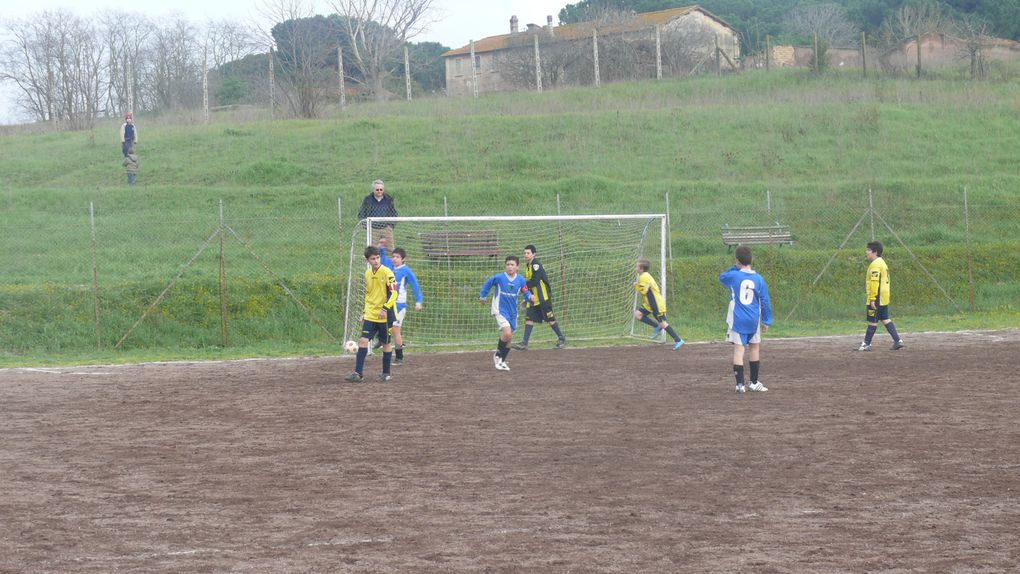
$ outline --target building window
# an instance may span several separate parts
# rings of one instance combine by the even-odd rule
[[[481,56],[479,55],[475,55],[475,59],[474,63],[475,69],[480,71],[481,69]]]

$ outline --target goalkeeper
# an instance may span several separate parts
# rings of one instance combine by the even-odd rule
[[[652,338],[656,339],[664,329],[674,340],[673,350],[679,349],[685,343],[666,320],[666,306],[656,281],[649,272],[651,264],[648,259],[639,259],[636,266],[637,280],[634,285],[635,289],[642,297],[642,306],[635,310],[634,315],[637,320],[650,326],[654,327]]]
[[[535,323],[547,322],[557,336],[556,349],[563,349],[566,344],[566,339],[556,321],[551,302],[551,288],[544,268],[536,256],[537,250],[535,246],[528,244],[523,251],[526,262],[524,273],[528,288],[535,298],[527,305],[525,329],[521,343],[513,345],[514,349],[527,350],[530,337]]]

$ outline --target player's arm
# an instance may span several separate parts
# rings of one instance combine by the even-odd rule
[[[761,319],[764,331],[772,324],[772,309],[767,285],[765,281],[761,279],[761,285],[758,293],[760,309],[761,309]]]
[[[648,292],[646,299],[654,317],[658,319],[660,312],[657,303],[657,299],[654,295],[654,293]]]
[[[544,265],[539,265],[539,270],[537,274],[537,281],[535,281],[536,290],[540,290],[544,285],[548,300],[551,300],[552,297],[551,284],[547,276]]]
[[[868,272],[867,293],[867,302],[869,305],[876,304],[876,299],[878,295],[881,281],[881,272],[877,266],[869,266]]]
[[[392,273],[388,275],[386,288],[389,296],[383,306],[384,309],[394,309],[398,295],[398,291],[395,277]]]
[[[394,269],[394,265],[392,259],[387,255],[386,251],[385,242],[384,238],[380,240],[379,246],[380,256],[380,261],[382,265],[390,269]]]
[[[479,297],[482,304],[486,303],[485,302],[489,292],[492,288],[496,280],[497,275],[493,275],[486,280],[481,288]]]
[[[419,310],[423,302],[423,295],[417,278],[413,271],[408,267],[406,267],[407,271],[406,279],[415,297],[416,305],[416,310]]]
[[[732,272],[739,271],[739,267],[735,264],[734,266],[720,274],[719,277],[720,282],[727,286],[729,285],[728,280]]]

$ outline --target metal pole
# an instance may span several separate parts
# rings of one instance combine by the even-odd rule
[[[207,56],[204,55],[203,60],[203,82],[202,86],[203,90],[203,109],[204,113],[203,117],[205,125],[210,123],[209,95],[208,84],[208,75]]]
[[[666,218],[664,217],[660,219],[660,285],[667,286],[666,279],[666,239],[667,233]],[[662,293],[664,304],[668,305],[665,288]]]
[[[921,47],[922,35],[918,33],[916,41],[916,54],[917,58],[916,69],[917,78],[920,79],[922,74],[921,51]]]
[[[101,349],[101,330],[98,277],[97,250],[96,228],[94,214],[94,204],[90,201],[90,218],[91,240],[92,262],[93,284],[94,309],[95,317],[95,330],[97,350]]]
[[[820,70],[819,43],[818,39],[818,35],[816,32],[813,37],[813,70],[815,74],[818,74]]]
[[[448,205],[447,196],[444,196],[443,200],[444,212],[444,217],[448,217],[449,216],[448,209]]]
[[[772,214],[771,197],[770,190],[767,189],[766,192],[767,206],[767,210],[768,218],[771,222],[772,218]]]
[[[975,309],[974,281],[973,278],[973,264],[972,251],[971,236],[969,220],[969,208],[967,187],[963,186],[964,211],[965,227],[965,233],[967,249],[968,280],[969,286],[969,299],[971,312]]]
[[[766,49],[765,62],[766,72],[770,71],[771,61],[771,52],[772,52],[770,35],[766,35]]]
[[[406,95],[407,101],[411,102],[412,98],[411,85],[411,80],[409,60],[409,52],[408,47],[406,44],[404,47],[404,59],[405,75]]]
[[[862,31],[861,36],[861,54],[863,73],[863,77],[867,79],[867,61],[866,38],[866,33]]]
[[[541,93],[543,90],[542,83],[540,54],[538,37],[537,33],[534,37],[534,49],[535,71],[537,92]]]
[[[345,82],[345,78],[343,60],[342,46],[338,45],[337,49],[338,65],[339,98],[341,110],[345,109],[346,105]]]
[[[128,112],[134,113],[134,93],[135,85],[130,58],[127,62],[127,69],[126,73],[128,81],[127,93],[128,97],[127,108]],[[52,113],[50,118],[52,120]]]
[[[478,97],[478,92],[477,77],[475,59],[476,57],[475,52],[474,41],[470,39],[470,56],[471,78],[473,94],[474,99]]]
[[[221,308],[221,326],[222,342],[224,347],[229,346],[228,333],[228,313],[227,280],[225,262],[225,239],[223,231],[224,227],[224,207],[222,198],[219,203],[219,217],[220,225],[219,229],[220,249],[220,271],[219,276]]]
[[[721,51],[719,45],[719,39],[717,34],[714,39],[715,43],[715,50],[716,68],[717,76],[721,76]]]
[[[661,27],[657,24],[655,27],[656,55],[656,80],[662,80],[662,69],[661,46]]]
[[[875,241],[874,209],[873,204],[873,197],[872,190],[873,189],[869,188],[868,193],[868,213],[870,217],[870,225],[871,229],[870,240]]]
[[[269,88],[270,110],[271,119],[275,119],[275,94],[274,59],[275,58],[273,49],[270,49],[269,56]]]
[[[594,77],[594,87],[600,87],[599,55],[598,52],[598,36],[597,29],[593,29],[592,39],[593,41],[593,55]]]

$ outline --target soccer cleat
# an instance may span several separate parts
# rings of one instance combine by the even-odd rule
[[[651,338],[654,340],[659,338],[663,330],[662,326],[658,326],[654,328]]]
[[[862,342],[860,346],[855,350],[860,351],[870,351],[871,349],[871,345],[867,343]]]
[[[891,348],[891,350],[898,350],[904,348],[905,346],[904,342],[901,340],[899,340],[895,342]]]
[[[355,383],[363,381],[363,377],[360,373],[354,372],[344,378],[344,381],[349,382]]]
[[[396,366],[400,366],[404,364],[404,360],[401,358],[394,358],[392,362],[392,365]]]
[[[497,370],[510,371],[510,367],[509,366],[505,361],[501,361],[495,365]]]
[[[387,382],[391,380],[391,375],[388,373],[381,373],[376,379],[380,382]]]
[[[512,349],[523,351],[527,351],[528,349],[528,345],[524,343],[516,343],[512,345]]]
[[[676,341],[672,348],[674,349],[672,350],[677,350],[682,347],[685,343],[683,339],[679,339],[681,340]]]
[[[745,386],[741,384],[737,384],[735,388],[735,392],[740,394],[745,393]]]
[[[747,385],[748,391],[755,392],[765,392],[769,389],[763,385],[760,381],[755,381]]]
[[[493,356],[494,364],[497,369],[498,369],[502,360],[498,352],[495,352]]]
[[[566,344],[566,340],[565,337],[560,337],[554,347],[556,349],[561,349],[565,348]]]

